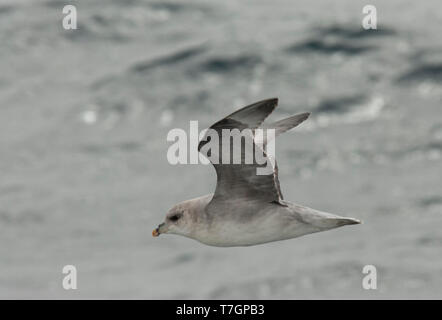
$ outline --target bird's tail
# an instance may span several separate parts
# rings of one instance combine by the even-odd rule
[[[332,229],[346,225],[360,224],[361,221],[357,219],[349,217],[345,217],[321,211],[299,205],[292,205],[293,211],[306,223],[316,227],[322,230]]]
[[[309,221],[312,225],[314,225],[319,228],[325,230],[336,228],[343,226],[348,225],[360,224],[362,222],[360,220],[352,218],[335,216],[337,217],[325,217],[317,219],[313,219]]]
[[[361,224],[362,222],[363,221],[354,218],[342,217],[338,217],[340,218],[329,219],[331,220],[330,223],[335,224],[336,224],[336,227],[345,226],[343,225]]]

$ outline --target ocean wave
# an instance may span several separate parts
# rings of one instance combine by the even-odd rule
[[[185,2],[177,1],[174,2],[170,1],[158,1],[156,2],[152,2],[148,4],[152,9],[159,10],[166,10],[169,12],[174,13],[178,13],[186,11],[190,11],[194,12],[196,11],[207,12],[209,11],[209,7],[201,4]]]
[[[326,99],[320,102],[318,106],[313,110],[316,112],[323,112],[327,113],[334,112],[339,112],[339,113],[347,111],[353,106],[363,103],[367,98],[363,95],[357,95],[353,96],[348,96],[333,98]]]
[[[0,6],[0,15],[3,14],[8,14],[15,10],[15,8],[13,6],[9,5],[2,5],[4,6]]]
[[[384,99],[380,96],[366,97],[362,95],[356,95],[354,96],[348,96],[325,99],[317,105],[313,112],[314,116],[304,127],[306,129],[313,129],[317,127],[326,127],[330,125],[343,124],[352,124],[376,119],[380,114],[385,105]]]
[[[77,10],[83,12],[81,19],[78,19],[78,28],[73,32],[62,32],[65,30],[60,30],[60,35],[71,41],[103,40],[117,42],[133,39],[139,36],[144,36],[146,32],[152,32],[152,28],[170,19],[172,12],[162,5],[158,5],[142,2],[132,1],[130,4],[114,3],[119,5],[111,5],[103,8],[98,1],[87,2],[88,8],[80,8]],[[50,2],[50,6],[58,7],[62,8],[65,4],[54,3]]]
[[[0,221],[2,224],[17,225],[22,226],[26,224],[34,224],[43,223],[46,219],[45,214],[41,212],[37,212],[33,210],[20,210],[6,211],[2,210],[4,211],[0,211]]]
[[[236,72],[240,70],[250,70],[262,62],[262,58],[260,56],[253,54],[243,54],[236,56],[225,56],[213,57],[201,63],[195,70],[200,72],[221,73],[225,74],[227,73]]]
[[[150,60],[139,62],[130,67],[129,70],[131,72],[141,73],[142,72],[146,72],[158,67],[167,66],[171,65],[190,59],[207,51],[208,47],[207,45],[199,45],[191,47],[182,49],[161,57]]]
[[[361,39],[366,38],[377,37],[392,36],[398,34],[395,30],[388,27],[384,27],[377,29],[371,29],[367,30],[362,28],[363,27],[358,28],[353,25],[338,25],[334,24],[325,27],[319,28],[318,31],[324,36],[338,36],[342,38],[353,39]]]
[[[295,44],[287,48],[286,51],[290,53],[306,53],[315,52],[323,54],[331,54],[340,53],[348,55],[354,55],[363,53],[374,49],[374,46],[364,45],[357,45],[348,43],[341,41],[331,43],[324,39],[310,39],[299,43]]]
[[[386,27],[374,30],[367,30],[351,25],[339,25],[333,24],[328,26],[317,28],[315,32],[308,38],[300,42],[287,47],[285,52],[294,53],[307,53],[314,52],[322,54],[332,54],[339,53],[347,55],[354,55],[361,54],[376,48],[376,46],[372,43],[366,44],[366,39],[378,37],[391,36],[395,35],[396,33],[393,29]]]
[[[436,195],[435,196],[431,196],[423,198],[418,200],[418,205],[422,207],[424,207],[437,206],[442,205],[442,196]]]
[[[416,67],[404,73],[396,79],[398,83],[420,82],[427,81],[439,83],[442,83],[442,63],[436,63],[432,64],[424,64]]]

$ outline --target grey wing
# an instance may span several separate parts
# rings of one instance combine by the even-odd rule
[[[306,112],[307,113],[303,113],[297,114],[292,116],[275,122],[265,126],[265,128],[270,128],[275,129],[275,136],[277,136],[297,126],[306,120],[310,115],[310,113]]]
[[[208,205],[208,209],[215,210],[215,207],[225,206],[231,201],[236,203],[240,199],[243,201],[256,201],[275,202],[279,203],[282,199],[277,172],[276,163],[271,162],[274,166],[269,175],[257,175],[257,168],[264,167],[267,165],[259,164],[255,156],[256,152],[248,150],[244,144],[240,145],[240,151],[237,145],[230,144],[230,155],[234,154],[235,150],[240,154],[239,163],[235,164],[222,164],[222,154],[228,149],[223,149],[222,129],[237,129],[241,131],[248,128],[252,133],[251,140],[254,150],[258,149],[267,163],[269,159],[266,154],[260,146],[254,143],[253,132],[276,107],[278,99],[267,99],[245,107],[231,114],[213,125],[209,129],[215,130],[220,138],[219,143],[218,154],[214,157],[219,161],[211,161],[217,173],[217,186],[213,197],[211,201]],[[206,135],[199,144],[198,149],[200,151],[208,141]],[[245,162],[247,156],[251,156],[252,161]]]

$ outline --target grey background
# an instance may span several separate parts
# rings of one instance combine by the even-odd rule
[[[378,10],[378,31],[364,31],[361,27],[363,1],[140,1],[0,1],[0,298],[264,298],[268,299],[325,298],[441,298],[442,278],[442,116],[442,58],[440,28],[442,22],[441,1],[370,1]],[[281,102],[271,121],[306,110],[312,112],[310,120],[278,139],[276,149],[284,198],[318,209],[362,219],[365,223],[291,240],[246,248],[212,248],[178,236],[151,237],[151,232],[174,203],[213,191],[216,176],[212,166],[194,165],[171,166],[166,160],[168,131],[173,128],[188,128],[189,120],[199,120],[202,129],[234,110],[257,100],[277,96]],[[62,7],[70,2],[78,5],[78,31],[62,29]],[[65,292],[61,286],[63,265],[74,264],[78,271],[78,290]],[[362,267],[368,263],[378,267],[378,290],[362,290]]]

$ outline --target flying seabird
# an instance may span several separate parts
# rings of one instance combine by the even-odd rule
[[[166,215],[165,221],[152,231],[153,237],[162,234],[175,234],[194,239],[206,245],[222,247],[247,246],[294,238],[347,225],[362,223],[354,218],[344,217],[316,210],[284,200],[281,192],[276,162],[270,155],[265,152],[268,141],[262,138],[259,144],[254,134],[258,128],[273,129],[276,136],[300,124],[309,117],[310,113],[301,113],[268,125],[262,125],[263,121],[276,108],[278,101],[277,97],[257,102],[241,109],[229,115],[211,126],[220,136],[223,129],[238,130],[250,129],[253,136],[252,141],[254,148],[262,151],[267,163],[271,161],[272,167],[270,174],[258,174],[257,169],[264,166],[253,159],[252,163],[244,161],[247,151],[241,150],[241,164],[227,164],[220,161],[223,151],[222,145],[225,141],[219,140],[219,151],[209,159],[215,168],[217,176],[217,183],[215,193],[181,202],[172,207]],[[208,140],[206,135],[197,146],[200,153]]]

